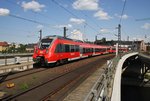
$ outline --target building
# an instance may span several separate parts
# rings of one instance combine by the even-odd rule
[[[34,47],[38,44],[32,43],[34,44],[27,44],[26,49],[27,52],[33,52],[34,51]]]
[[[7,42],[0,42],[0,52],[6,51],[7,50],[9,46]]]
[[[120,47],[125,47],[131,49],[129,50],[137,51],[141,51],[142,50],[141,43],[142,45],[142,41],[121,41],[120,43]],[[97,40],[93,43],[100,45],[106,45],[115,46],[117,42],[118,43],[119,42],[115,40],[107,41]]]
[[[149,42],[147,43],[144,42],[144,40],[142,40],[141,45],[141,51],[147,52],[148,50],[150,53],[150,43]]]

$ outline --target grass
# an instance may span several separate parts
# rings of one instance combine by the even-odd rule
[[[24,83],[20,86],[21,90],[27,90],[29,87],[27,83]]]

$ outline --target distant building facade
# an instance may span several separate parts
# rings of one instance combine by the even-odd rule
[[[7,42],[0,42],[0,52],[6,51],[8,49],[9,45]]]
[[[38,44],[32,43],[34,44],[27,44],[26,49],[27,52],[33,52],[34,51],[34,47]]]
[[[141,51],[145,51],[143,52],[149,51],[150,53],[150,43],[149,42],[147,43],[144,42],[144,40],[142,40],[141,45]]]
[[[129,50],[137,51],[141,51],[142,49],[142,45],[141,47],[142,41],[121,41],[120,43],[120,47],[124,47],[129,48]],[[101,40],[97,40],[93,43],[100,45],[106,45],[115,46],[116,44],[117,43],[119,42],[115,40],[114,40],[103,42]],[[144,47],[144,46],[143,45],[143,47]]]

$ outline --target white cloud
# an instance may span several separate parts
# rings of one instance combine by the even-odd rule
[[[45,27],[43,25],[39,25],[38,24],[37,29],[41,29]]]
[[[85,22],[85,20],[83,19],[71,18],[70,17],[70,22],[77,24],[81,24]]]
[[[99,7],[97,6],[99,6],[98,3],[99,0],[76,0],[72,5],[74,9],[81,10],[98,10]]]
[[[108,20],[113,18],[107,14],[109,13],[103,11],[102,9],[98,11],[94,14],[94,17],[96,17],[101,20]]]
[[[124,14],[123,16],[122,14],[122,19],[128,19],[130,17],[126,14]],[[115,14],[115,16],[121,18],[121,16],[117,14]]]
[[[80,30],[74,29],[71,33],[71,34],[70,38],[73,39],[82,40],[83,42],[83,34]]]
[[[58,28],[64,28],[62,27],[72,28],[72,25],[71,24],[67,24],[65,25],[57,25],[53,27]]]
[[[9,9],[1,8],[0,9],[0,16],[6,16],[10,14],[10,10]]]
[[[102,33],[106,33],[111,32],[107,29],[104,29],[104,28],[99,31]]]
[[[27,2],[23,1],[25,2],[22,2],[22,6],[24,9],[25,10],[32,10],[36,12],[38,12],[42,10],[42,8],[44,8],[46,6],[35,1]]]
[[[128,15],[124,14],[123,16],[122,14],[122,19],[127,19],[128,17]]]
[[[146,29],[150,29],[150,23],[146,23],[142,26],[141,27],[141,28]]]

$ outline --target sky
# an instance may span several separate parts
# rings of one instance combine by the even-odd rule
[[[82,33],[83,39],[85,40],[94,41],[97,34],[99,40],[104,37],[108,40],[117,40],[118,28],[117,30],[118,24],[121,24],[121,40],[127,40],[128,36],[130,41],[137,40],[145,40],[148,42],[150,39],[150,0],[0,0],[0,41],[3,41],[19,43],[36,43],[39,39],[39,30],[42,29],[42,33],[43,37],[50,35],[58,35],[63,36],[63,27],[67,27],[67,37],[71,37],[74,32]],[[124,10],[122,9],[124,5]]]

